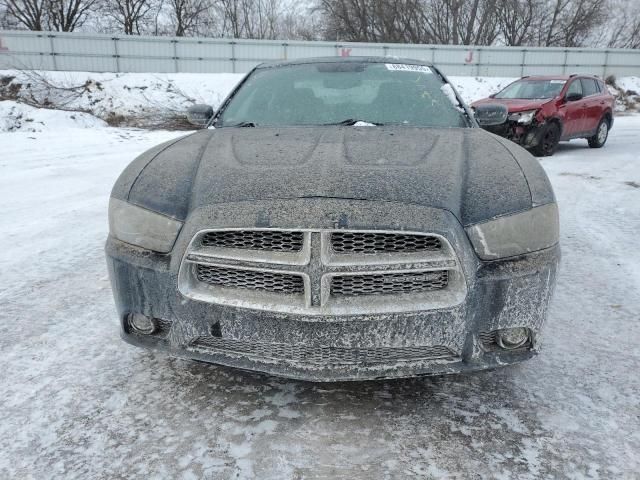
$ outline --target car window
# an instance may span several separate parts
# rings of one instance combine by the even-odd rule
[[[470,126],[465,110],[459,105],[452,88],[429,66],[394,63],[348,62],[329,62],[260,68],[253,72],[232,98],[219,117],[216,126],[231,126],[243,123],[249,123],[259,126],[283,126],[332,124],[351,119],[376,124],[392,124],[440,127],[466,127]]]
[[[598,93],[598,89],[595,80],[591,79],[583,78],[584,79],[580,79],[582,86],[583,95],[586,97],[587,96],[593,95]]]
[[[600,92],[604,93],[608,93],[608,90],[605,84],[602,80],[598,80],[597,83],[598,83]]]
[[[582,89],[580,80],[575,80],[570,83],[570,84],[567,90],[566,95],[567,96],[573,94],[578,94],[582,95]]]
[[[535,99],[552,98],[559,95],[566,81],[559,79],[555,80],[519,80],[509,85],[495,96],[495,98],[516,99]]]

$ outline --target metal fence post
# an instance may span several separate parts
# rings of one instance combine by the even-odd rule
[[[55,35],[49,34],[48,37],[49,37],[50,49],[52,58],[53,66],[53,70],[58,70],[57,66],[56,53],[55,49],[54,42]]]
[[[568,65],[568,56],[569,50],[565,49],[564,51],[563,70],[563,74],[565,74],[567,73]]]
[[[605,79],[606,79],[608,71],[609,57],[609,51],[607,48],[605,51],[605,59],[603,67],[603,73],[602,78]]]
[[[480,76],[481,60],[481,54],[482,50],[481,48],[477,48],[477,64],[476,75],[479,76]]]
[[[118,46],[118,42],[119,38],[117,37],[112,37],[114,53],[113,56],[115,59],[116,67],[116,71],[119,72],[121,71],[119,58],[120,58]]]
[[[288,44],[286,43],[282,43],[283,51],[283,59],[286,60],[287,60],[287,48]]]
[[[178,42],[179,41],[175,39],[171,40],[171,41],[173,45],[173,52],[174,68],[175,74],[179,72],[177,47]]]
[[[231,47],[231,57],[232,69],[232,73],[236,73],[236,67],[235,48],[235,41],[231,41],[230,43]]]
[[[524,71],[526,60],[526,54],[527,50],[522,48],[521,70],[521,77],[525,76],[524,75]]]

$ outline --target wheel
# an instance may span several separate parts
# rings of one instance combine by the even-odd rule
[[[599,124],[595,135],[588,138],[588,144],[590,148],[601,148],[605,144],[608,137],[609,129],[609,123],[606,117],[601,120]]]
[[[532,149],[532,153],[536,156],[542,157],[543,156],[551,156],[555,151],[560,139],[560,128],[556,122],[547,124],[544,128],[538,145]]]

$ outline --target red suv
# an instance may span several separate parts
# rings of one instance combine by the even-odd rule
[[[605,143],[613,123],[614,97],[609,93],[603,81],[597,77],[584,75],[570,75],[568,76],[536,76],[524,77],[512,83],[496,94],[473,103],[472,108],[481,104],[499,103],[507,107],[509,112],[507,121],[503,124],[485,127],[487,130],[510,139],[528,149],[537,156],[553,155],[559,141],[563,141],[578,138],[586,138],[591,148],[601,148]]]

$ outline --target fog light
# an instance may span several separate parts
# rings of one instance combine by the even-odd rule
[[[527,343],[529,339],[529,332],[527,328],[519,327],[517,328],[511,328],[498,330],[497,338],[497,342],[500,347],[504,349],[515,349],[521,347]]]
[[[128,321],[129,325],[134,332],[141,334],[148,335],[154,333],[157,327],[156,323],[154,319],[138,313],[133,313],[128,315]]]

